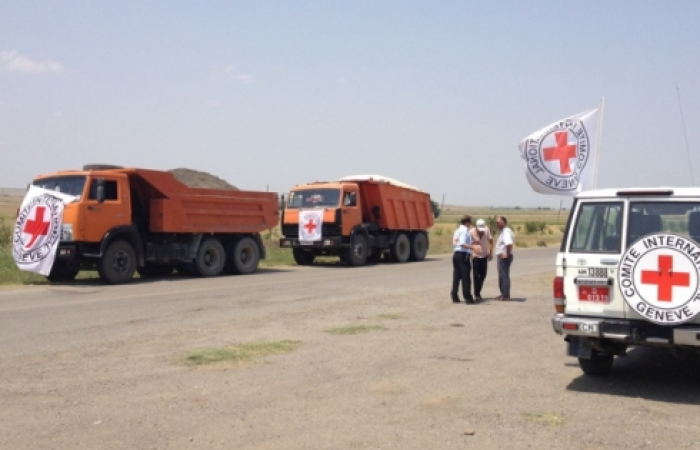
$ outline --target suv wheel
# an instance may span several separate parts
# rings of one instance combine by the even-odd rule
[[[612,369],[614,359],[614,355],[610,354],[599,354],[596,350],[592,350],[591,358],[589,359],[579,358],[579,365],[585,374],[591,376],[599,376],[608,374]]]

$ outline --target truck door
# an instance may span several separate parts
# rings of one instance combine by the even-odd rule
[[[572,224],[564,250],[558,257],[558,262],[564,269],[564,293],[566,301],[566,313],[572,315],[617,317],[622,318],[624,314],[624,300],[615,283],[617,267],[622,253],[622,224],[624,203],[618,200],[612,201],[595,200],[578,202]]]
[[[354,186],[352,187],[346,187],[343,192],[341,205],[342,217],[342,236],[349,236],[353,228],[358,224],[362,222],[362,218],[360,200],[357,188]]]
[[[131,224],[130,195],[126,176],[111,175],[107,177],[90,177],[87,197],[81,204],[81,210],[83,234],[82,240],[89,242],[100,242],[104,236],[110,229],[120,226],[126,226]],[[101,183],[104,186],[104,201],[98,201],[98,187]]]

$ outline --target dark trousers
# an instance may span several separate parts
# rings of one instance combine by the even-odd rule
[[[488,260],[486,257],[481,258],[473,258],[472,263],[474,282],[474,294],[476,297],[480,297],[482,288],[487,274]]]
[[[458,294],[460,282],[462,283],[462,293],[465,300],[473,300],[471,293],[471,267],[470,254],[463,252],[454,252],[452,261],[453,263],[453,279],[451,295],[454,302],[459,300]]]
[[[510,267],[512,263],[513,259],[512,253],[508,258],[504,259],[499,254],[497,257],[497,266],[499,278],[499,287],[501,295],[505,298],[510,298]]]

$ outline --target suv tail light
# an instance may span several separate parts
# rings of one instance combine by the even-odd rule
[[[553,294],[556,313],[564,314],[564,308],[565,304],[564,299],[564,280],[562,276],[556,276],[553,281]]]

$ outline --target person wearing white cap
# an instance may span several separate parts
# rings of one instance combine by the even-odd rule
[[[474,282],[474,293],[476,301],[482,301],[481,292],[487,274],[488,262],[492,260],[493,238],[490,230],[483,219],[476,220],[476,227],[470,230],[473,240],[480,242],[480,251],[472,253],[472,266]]]

